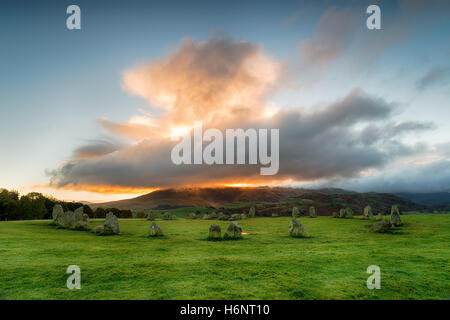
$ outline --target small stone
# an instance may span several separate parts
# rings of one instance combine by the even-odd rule
[[[366,219],[372,219],[373,217],[372,210],[370,205],[367,205],[364,209],[363,214]]]
[[[300,216],[300,212],[298,208],[299,207],[293,207],[292,210],[292,217],[294,217],[295,218]]]
[[[316,213],[315,208],[314,206],[311,206],[309,210],[310,217],[313,218],[317,217]]]
[[[149,236],[155,237],[162,236],[164,235],[162,230],[158,224],[154,222],[153,222],[150,227],[149,230]]]
[[[377,222],[370,227],[369,232],[380,233],[384,233],[390,230],[392,226],[391,226],[390,222],[386,220],[381,220],[383,221]]]
[[[240,219],[247,219],[248,218],[246,214],[244,213],[243,212],[240,216]]]
[[[309,235],[306,229],[303,225],[298,219],[295,218],[291,220],[289,228],[289,232],[291,237],[308,237]]]
[[[397,226],[401,226],[402,224],[400,217],[400,215],[399,210],[397,205],[393,205],[391,208],[391,212],[390,221],[391,224],[396,227]]]
[[[222,235],[221,234],[221,229],[219,225],[217,224],[212,224],[209,229],[209,234],[208,239],[211,240],[215,240],[220,239]]]
[[[169,212],[165,212],[162,216],[162,219],[166,220],[170,220],[171,218],[171,216]]]
[[[241,237],[242,229],[238,223],[236,222],[231,222],[227,227],[224,234],[224,239],[237,239]]]
[[[120,230],[118,220],[116,216],[111,212],[109,212],[106,216],[104,223],[104,231],[105,233],[118,234],[120,233]]]
[[[339,218],[340,216],[338,212],[333,212],[332,215],[334,218]]]
[[[100,226],[96,226],[93,230],[94,233],[103,233],[104,231],[104,226],[102,225],[98,225]]]

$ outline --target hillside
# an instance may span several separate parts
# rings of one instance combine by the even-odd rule
[[[306,211],[310,205],[316,206],[321,214],[328,215],[342,207],[350,206],[355,212],[361,212],[363,207],[369,204],[378,212],[388,212],[393,204],[397,204],[402,211],[417,211],[426,209],[426,207],[393,194],[359,193],[338,189],[324,189],[312,190],[296,188],[264,187],[247,188],[229,187],[219,188],[193,188],[160,190],[131,199],[96,204],[90,205],[94,210],[96,207],[141,210],[148,209],[170,209],[186,207],[220,207],[233,203],[240,203],[241,205],[235,206],[233,211],[246,210],[253,203],[257,203],[259,207],[269,214],[275,213],[286,216],[294,204]]]

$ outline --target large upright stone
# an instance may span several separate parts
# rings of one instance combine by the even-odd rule
[[[401,226],[402,224],[400,217],[400,215],[399,210],[397,205],[393,205],[391,208],[391,210],[390,223],[394,226]]]
[[[158,224],[154,222],[153,222],[150,227],[149,230],[149,235],[153,237],[163,236],[164,235],[162,230]]]
[[[61,205],[60,204],[56,204],[53,208],[52,215],[53,221],[55,221],[56,222],[59,215],[61,215],[65,212],[64,211]]]
[[[224,239],[237,239],[241,237],[242,229],[238,223],[236,222],[231,222],[227,227],[224,233]]]
[[[164,220],[171,220],[171,216],[169,212],[165,212],[162,217]]]
[[[240,219],[247,219],[248,218],[246,214],[244,213],[243,212],[240,216]]]
[[[221,234],[221,230],[220,225],[216,224],[212,224],[209,229],[209,234],[208,239],[211,240],[216,240],[220,239],[222,235]]]
[[[313,206],[312,205],[309,209],[309,214],[311,218],[313,218],[317,217],[315,207]]]
[[[372,210],[370,205],[367,205],[364,209],[363,214],[366,219],[372,219],[373,217],[373,215]]]
[[[292,210],[292,217],[294,217],[295,218],[300,216],[300,212],[298,208],[299,207],[293,207]]]
[[[188,214],[187,217],[189,219],[195,219],[196,218],[196,214],[192,212]]]
[[[118,220],[116,216],[111,212],[109,212],[106,216],[104,223],[104,233],[119,234],[120,232],[120,230]]]
[[[249,210],[248,217],[250,218],[255,217],[256,211],[255,207],[253,205]]]
[[[71,211],[66,211],[68,212],[64,212],[62,215],[58,215],[56,223],[62,227],[65,228],[69,228],[72,226],[73,222],[73,212]]]
[[[289,232],[290,236],[295,237],[305,237],[309,236],[309,235],[306,229],[303,225],[298,219],[295,218],[291,220],[289,228]]]
[[[78,215],[81,215],[82,216],[84,212],[84,210],[83,206],[81,206],[75,210],[74,213]]]
[[[89,230],[90,228],[90,220],[88,215],[86,214],[82,214],[81,217],[81,219],[76,220],[73,226],[73,228],[83,230]]]
[[[341,208],[339,212],[339,218],[345,218],[346,216],[346,210],[343,208]]]

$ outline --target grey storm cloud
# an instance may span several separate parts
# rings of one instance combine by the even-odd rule
[[[127,147],[101,157],[89,159],[76,159],[64,165],[59,169],[52,172],[51,184],[60,187],[70,184],[112,185],[140,187],[170,187],[238,181],[250,177],[253,181],[262,183],[277,179],[313,180],[340,177],[357,177],[360,171],[370,168],[379,168],[395,159],[389,152],[389,146],[393,139],[407,127],[409,131],[426,129],[422,124],[410,122],[391,126],[389,135],[376,135],[372,137],[373,143],[367,145],[361,132],[370,124],[387,121],[396,106],[379,98],[372,96],[356,88],[345,97],[319,110],[308,112],[298,109],[279,112],[271,118],[254,120],[240,120],[235,124],[243,128],[280,128],[280,170],[276,176],[259,176],[259,165],[174,165],[170,159],[171,150],[175,143],[166,138],[156,136],[152,139],[145,139],[132,146]],[[395,141],[398,147],[410,151],[410,147]],[[363,129],[355,128],[363,125]]]
[[[429,87],[437,85],[443,85],[450,82],[450,66],[434,66],[427,71],[421,78],[417,80],[416,84],[416,88],[420,91],[427,89]]]

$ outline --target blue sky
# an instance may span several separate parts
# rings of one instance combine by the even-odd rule
[[[165,111],[143,98],[123,89],[123,72],[165,58],[179,49],[182,39],[189,38],[199,42],[206,41],[219,29],[236,43],[243,41],[259,46],[265,55],[287,69],[283,74],[286,79],[266,100],[281,109],[301,108],[309,112],[323,108],[348,95],[355,87],[396,106],[386,123],[408,121],[433,123],[433,129],[395,138],[410,147],[418,142],[427,146],[426,152],[412,154],[407,163],[425,163],[448,160],[447,154],[436,151],[448,148],[450,111],[448,105],[450,90],[449,82],[450,28],[448,5],[443,2],[427,2],[282,1],[22,1],[2,1],[0,12],[0,113],[0,151],[0,186],[26,191],[37,190],[67,199],[103,200],[124,197],[123,193],[106,195],[93,193],[41,187],[49,182],[49,171],[54,170],[73,160],[74,150],[94,140],[113,139],[128,144],[130,137],[114,136],[98,123],[103,118],[116,123],[123,123],[146,110],[154,115],[162,115]],[[302,57],[301,48],[318,34],[322,22],[324,28],[330,27],[322,18],[330,11],[340,19],[340,13],[348,13],[354,23],[342,30],[332,30],[342,47],[334,58],[318,66]],[[367,185],[356,170],[352,182],[339,173],[325,177],[311,177],[299,184],[331,183],[351,187],[381,189],[375,185]],[[367,30],[365,8],[371,3],[379,3],[382,13],[382,30]],[[67,30],[65,9],[72,3],[81,7],[82,30]],[[376,166],[376,171],[397,176],[404,160],[397,159]],[[422,89],[418,85],[421,79],[429,80]],[[131,181],[119,181],[122,186],[133,186]],[[440,188],[447,189],[444,181]],[[296,179],[287,179],[295,184]]]

